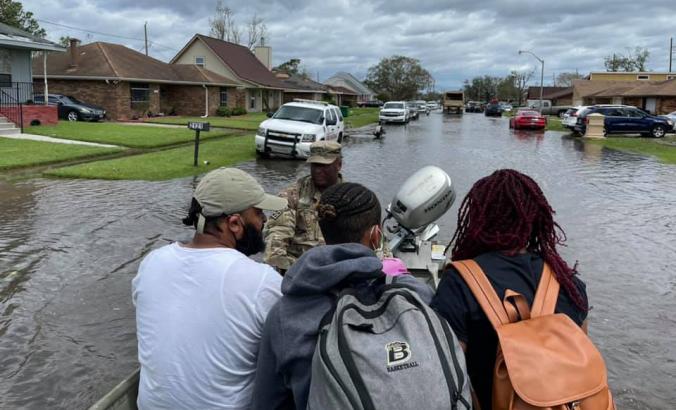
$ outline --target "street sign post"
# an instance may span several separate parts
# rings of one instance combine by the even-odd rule
[[[199,145],[200,131],[205,131],[206,132],[210,130],[210,123],[206,122],[188,122],[188,129],[195,130],[196,133],[195,136],[194,163],[194,166],[197,167],[198,163]]]

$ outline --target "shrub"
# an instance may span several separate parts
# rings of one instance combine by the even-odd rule
[[[218,116],[227,117],[231,116],[231,111],[228,107],[224,106],[220,106],[216,111],[216,112]]]
[[[236,107],[231,110],[231,115],[236,116],[243,115],[247,114],[247,110],[245,108],[241,107]]]

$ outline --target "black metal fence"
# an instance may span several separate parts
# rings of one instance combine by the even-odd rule
[[[0,82],[0,114],[16,125],[23,131],[23,104],[29,103],[33,103],[33,83],[27,82]]]

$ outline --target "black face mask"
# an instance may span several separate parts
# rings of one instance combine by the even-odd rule
[[[265,243],[263,237],[262,230],[258,231],[254,225],[247,223],[244,226],[244,233],[242,238],[236,241],[235,249],[247,256],[256,254],[265,250]]]

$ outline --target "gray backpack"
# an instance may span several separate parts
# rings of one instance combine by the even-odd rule
[[[385,409],[389,410],[402,409],[471,409],[470,386],[466,370],[464,354],[448,323],[422,301],[416,293],[402,285],[388,283],[375,303],[364,303],[351,288],[340,294],[334,314],[323,321],[312,363],[312,375],[307,410],[355,409],[364,410]]]

